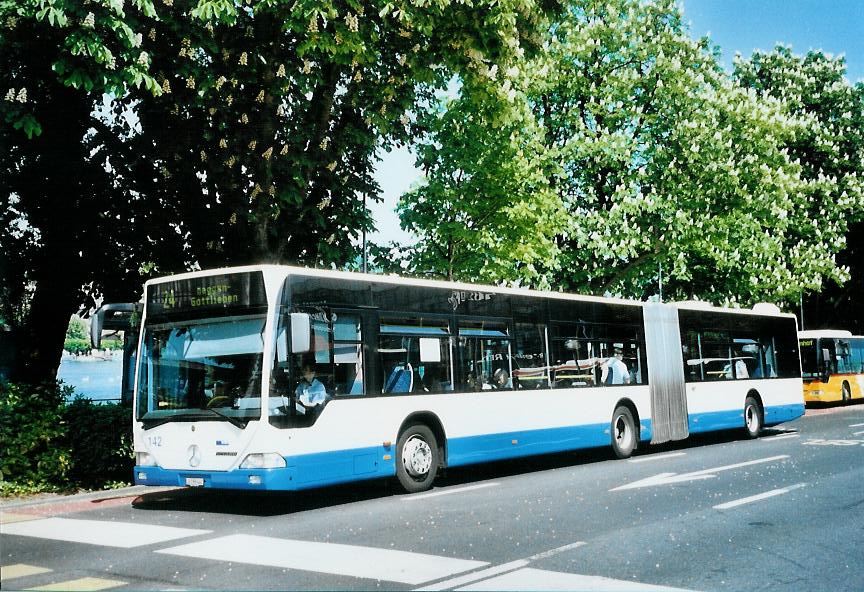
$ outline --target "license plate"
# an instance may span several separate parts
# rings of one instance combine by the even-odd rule
[[[186,477],[185,482],[186,486],[193,487],[204,487],[204,478],[196,477],[197,478],[190,477]]]

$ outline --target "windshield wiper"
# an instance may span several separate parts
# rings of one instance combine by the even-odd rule
[[[174,421],[177,417],[169,416],[158,418],[142,418],[143,428],[146,430]]]
[[[207,411],[208,411],[229,421],[233,425],[241,429],[245,429],[248,423],[248,419],[244,420],[240,418],[233,416],[227,414],[220,411],[216,408],[201,409]]]

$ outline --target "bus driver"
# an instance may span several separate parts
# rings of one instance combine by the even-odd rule
[[[320,411],[320,407],[326,401],[327,395],[325,387],[315,376],[316,372],[314,366],[308,362],[304,362],[301,372],[302,376],[295,390],[296,403],[295,407],[298,413],[302,415],[316,411]]]

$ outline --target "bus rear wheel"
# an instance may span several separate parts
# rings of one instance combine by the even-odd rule
[[[630,457],[635,449],[637,440],[635,422],[631,410],[627,407],[622,405],[617,407],[614,412],[611,424],[611,441],[613,450],[616,456],[620,459],[625,459]]]
[[[417,493],[430,489],[435,478],[439,463],[439,454],[436,438],[432,431],[424,424],[414,424],[404,430],[397,441],[396,470],[397,479],[404,490],[408,493]]]
[[[755,397],[749,396],[745,399],[744,411],[745,427],[747,436],[752,439],[758,437],[763,427],[763,422],[762,409]]]

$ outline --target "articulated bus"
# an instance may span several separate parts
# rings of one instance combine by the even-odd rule
[[[637,446],[683,439],[694,433],[733,428],[755,438],[762,428],[794,419],[804,414],[796,319],[771,305],[758,305],[752,310],[719,309],[698,303],[668,305],[505,288],[276,266],[255,266],[190,273],[146,282],[133,407],[136,484],[267,490],[295,490],[394,475],[407,492],[429,490],[440,468],[608,445],[620,459],[629,457]]]
[[[799,331],[799,339],[804,387],[804,397],[806,402],[839,402],[846,403],[854,399],[864,398],[864,336],[853,336],[850,331],[834,330]]]

